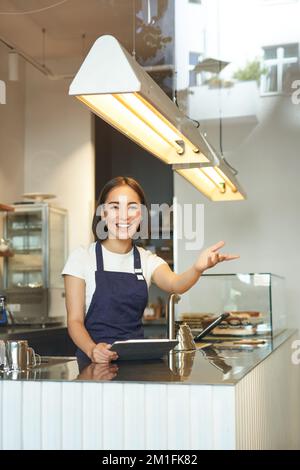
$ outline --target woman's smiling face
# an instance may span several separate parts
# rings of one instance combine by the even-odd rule
[[[109,238],[122,239],[126,240],[132,238],[136,233],[141,221],[141,202],[137,193],[128,185],[123,185],[116,187],[109,192],[103,208],[104,209],[102,218],[105,219],[108,230],[108,234]]]

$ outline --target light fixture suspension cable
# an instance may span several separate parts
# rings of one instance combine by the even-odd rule
[[[221,80],[220,76],[221,68],[221,63],[219,59],[218,64],[218,72],[217,76],[218,84],[218,94],[219,116],[219,147],[221,155],[222,158],[223,156],[223,137],[222,120],[221,89]],[[221,28],[220,21],[220,4],[219,0],[217,2],[217,48],[218,58],[220,58],[220,26]]]
[[[45,49],[46,43],[45,45],[46,37],[46,29],[44,28],[42,28],[42,65],[44,69],[46,67],[45,60]]]
[[[84,58],[85,54],[85,43],[86,35],[84,32],[81,37],[82,39],[82,58]]]
[[[136,0],[132,0],[133,19],[132,23],[133,27],[132,34],[132,55],[135,60],[136,58]]]
[[[220,29],[221,25],[220,18],[220,0],[218,0],[217,3],[217,45],[219,61],[218,81],[218,85],[219,117],[219,146],[220,150],[221,158],[230,168],[234,175],[238,175],[238,171],[232,166],[228,162],[225,158],[223,152],[223,127],[222,104],[222,93],[221,95],[222,82],[220,76],[221,71],[220,48]]]

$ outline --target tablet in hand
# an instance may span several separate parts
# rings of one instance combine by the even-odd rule
[[[136,340],[115,341],[109,351],[115,351],[119,355],[118,360],[143,360],[160,359],[171,350],[178,344],[178,340],[160,339],[140,339]]]

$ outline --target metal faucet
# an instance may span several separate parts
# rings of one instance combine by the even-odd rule
[[[178,294],[173,293],[169,295],[167,306],[167,316],[168,334],[168,338],[171,339],[176,339],[175,334],[175,305],[179,302],[181,298]]]
[[[167,316],[168,334],[169,340],[177,339],[178,343],[174,350],[179,351],[192,351],[197,349],[194,341],[192,332],[188,324],[185,323],[180,326],[176,337],[175,334],[175,305],[180,301],[181,297],[177,294],[172,293],[169,297],[167,307]]]

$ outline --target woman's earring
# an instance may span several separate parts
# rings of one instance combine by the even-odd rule
[[[99,240],[105,240],[108,236],[108,228],[106,224],[106,221],[102,219],[100,219],[97,224],[96,231],[97,236]]]

